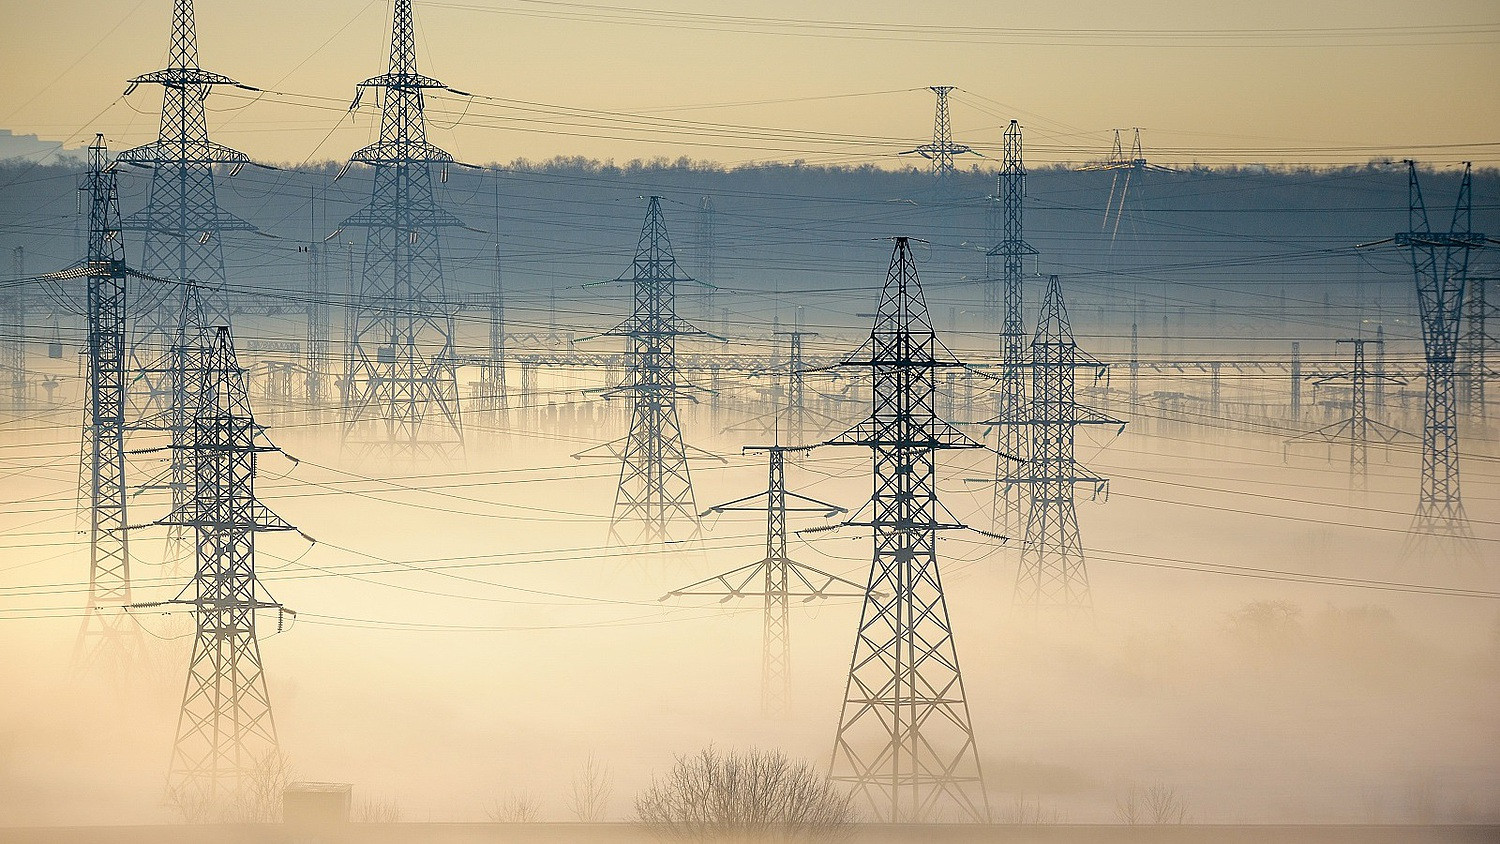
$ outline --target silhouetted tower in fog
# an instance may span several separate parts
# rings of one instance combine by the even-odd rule
[[[6,286],[0,299],[0,313],[6,314],[0,328],[0,344],[3,348],[3,367],[7,371],[10,409],[17,413],[25,412],[28,405],[28,382],[26,337],[29,330],[27,311],[27,291],[25,283],[25,268],[24,247],[16,246],[12,252],[12,283]]]
[[[1106,365],[1076,347],[1057,275],[1050,276],[1036,332],[1031,345],[1031,398],[1026,416],[1012,424],[1029,428],[1031,451],[1018,481],[1025,484],[1030,498],[1014,597],[1016,607],[1037,610],[1092,610],[1092,601],[1076,514],[1075,485],[1092,484],[1096,496],[1108,483],[1078,463],[1075,453],[1075,429],[1080,425],[1116,425],[1123,429],[1124,422],[1076,403],[1076,369],[1085,368],[1101,373]]]
[[[1496,338],[1493,333],[1500,324],[1500,301],[1493,297],[1487,288],[1494,279],[1483,277],[1470,277],[1466,283],[1467,293],[1463,316],[1464,324],[1458,351],[1459,374],[1463,377],[1459,383],[1459,398],[1466,416],[1483,427],[1488,421],[1486,382],[1500,374],[1495,367],[1500,358],[1495,357]]]
[[[1011,536],[1019,535],[1025,524],[1027,489],[1013,478],[1017,458],[1024,460],[1027,452],[1029,427],[1013,423],[1025,415],[1026,403],[1025,376],[1025,334],[1023,310],[1023,264],[1026,256],[1038,254],[1023,238],[1023,204],[1026,174],[1023,162],[1021,129],[1017,121],[1012,119],[1004,135],[1004,164],[998,179],[998,191],[1003,209],[1003,240],[987,253],[1003,259],[1003,316],[1001,326],[1002,365],[998,415],[1000,439],[996,463],[996,481],[993,518],[996,531]]]
[[[733,598],[760,597],[764,600],[762,675],[762,712],[774,716],[784,715],[790,707],[792,659],[790,605],[793,598],[809,601],[820,598],[861,596],[865,592],[860,585],[792,560],[788,551],[788,515],[792,513],[820,513],[829,517],[846,511],[841,507],[787,491],[785,480],[785,454],[803,449],[779,446],[749,446],[742,449],[746,454],[762,451],[768,455],[768,490],[709,508],[704,514],[740,511],[766,512],[767,520],[765,555],[760,561],[673,591],[666,597],[709,596],[726,601]],[[764,499],[763,506],[750,506],[759,499]],[[788,506],[788,498],[797,503]]]
[[[1368,449],[1371,440],[1387,445],[1410,435],[1378,420],[1370,418],[1367,408],[1370,381],[1392,384],[1404,384],[1405,380],[1369,372],[1366,363],[1366,345],[1382,346],[1383,340],[1359,339],[1336,340],[1336,344],[1350,344],[1352,348],[1352,363],[1350,371],[1317,378],[1313,383],[1321,385],[1348,381],[1350,393],[1350,417],[1289,439],[1286,443],[1288,448],[1311,442],[1333,443],[1347,440],[1350,449],[1349,464],[1349,482],[1352,491],[1363,492],[1368,489]]]
[[[177,344],[187,279],[197,283],[204,324],[229,324],[222,236],[225,232],[256,230],[253,225],[218,207],[214,166],[230,165],[232,174],[250,162],[248,155],[209,140],[205,102],[215,86],[227,85],[253,91],[258,90],[199,67],[193,0],[175,0],[167,67],[129,80],[126,96],[143,84],[163,86],[163,100],[158,141],[118,153],[116,161],[152,169],[148,205],[124,221],[125,228],[144,232],[143,272],[168,279],[157,294],[135,297],[142,301],[157,300],[156,306],[142,313],[131,348],[134,396],[141,428],[169,432],[172,441],[171,460],[164,480],[146,482],[147,487],[168,488],[174,509],[192,498],[189,458],[184,445],[190,423],[189,375],[181,370],[183,360]],[[186,551],[184,535],[175,529],[169,536],[168,556],[178,560]]]
[[[975,153],[969,146],[953,143],[949,111],[948,94],[955,86],[933,86],[928,89],[936,93],[936,107],[932,142],[901,153],[902,155],[915,154],[932,161],[932,173],[940,179],[945,179],[955,174],[954,155]]]
[[[139,629],[122,608],[131,602],[130,552],[128,538],[126,464],[125,458],[127,279],[138,275],[125,262],[118,198],[117,174],[110,163],[101,134],[88,149],[88,170],[80,189],[88,194],[89,225],[87,255],[83,263],[46,277],[56,281],[79,278],[86,279],[87,361],[85,384],[81,479],[89,509],[90,574],[87,604],[76,656],[80,665],[101,666],[116,672],[128,667],[140,650]]]
[[[698,262],[700,267],[698,281],[705,287],[701,293],[700,312],[703,319],[712,320],[715,315],[715,293],[718,281],[717,264],[717,229],[716,210],[711,196],[702,196],[699,202],[697,220]]]
[[[868,447],[873,452],[873,494],[869,503],[848,524],[872,528],[874,552],[831,764],[832,778],[854,786],[871,804],[878,819],[889,822],[932,820],[987,821],[988,808],[975,741],[940,577],[936,548],[937,530],[963,528],[937,500],[936,453],[938,449],[982,447],[934,414],[937,342],[907,239],[901,236],[896,243],[870,339],[842,365],[871,370],[874,405],[869,418],[827,444]]]
[[[1414,537],[1453,537],[1467,540],[1473,536],[1460,494],[1458,437],[1455,386],[1455,363],[1470,251],[1492,242],[1483,234],[1472,231],[1472,180],[1470,166],[1466,163],[1449,231],[1433,232],[1420,188],[1415,162],[1408,161],[1409,230],[1395,235],[1391,242],[1409,250],[1414,272],[1422,322],[1426,377],[1421,483],[1418,506],[1411,530]]]
[[[306,247],[308,282],[308,302],[305,309],[306,329],[306,348],[304,352],[305,388],[307,406],[314,419],[321,420],[323,410],[329,401],[331,310],[329,302],[329,269],[326,250],[316,234],[319,228],[317,195],[310,195],[311,222],[314,235]]]
[[[691,398],[688,386],[681,383],[676,361],[676,341],[679,336],[702,333],[677,316],[675,308],[675,284],[693,279],[682,273],[673,255],[658,196],[650,199],[630,277],[618,279],[633,283],[633,315],[609,333],[627,339],[627,370],[624,384],[604,394],[606,398],[628,397],[631,415],[630,429],[619,449],[622,463],[611,525],[611,541],[632,544],[665,542],[698,536],[699,522],[677,407],[678,398]]]
[[[417,70],[411,0],[396,0],[388,72],[360,83],[351,111],[368,89],[381,92],[380,140],[352,154],[350,164],[368,164],[374,171],[370,205],[343,222],[345,227],[365,227],[367,234],[362,279],[356,303],[345,412],[345,443],[366,448],[406,464],[433,458],[450,461],[462,455],[463,441],[456,373],[453,312],[445,297],[439,235],[441,228],[462,225],[458,219],[435,205],[431,167],[438,164],[444,176],[454,157],[427,141],[423,106],[427,90],[453,90]]]
[[[172,603],[191,607],[196,621],[195,642],[176,732],[168,789],[175,803],[215,805],[244,796],[255,767],[279,748],[263,670],[256,628],[257,611],[278,613],[278,627],[283,608],[266,595],[256,576],[255,537],[259,532],[296,530],[257,500],[254,487],[259,453],[280,450],[266,442],[249,406],[244,373],[237,361],[229,329],[220,326],[195,344],[200,350],[191,441],[197,498],[158,523],[192,529],[196,535],[197,556],[194,579]]]

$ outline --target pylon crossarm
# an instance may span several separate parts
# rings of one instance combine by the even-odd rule
[[[807,507],[787,507],[786,512],[822,512],[830,516],[849,512],[846,508],[796,493],[789,491],[784,494],[789,499],[795,499],[815,506]]]
[[[786,594],[790,597],[804,597],[804,602],[822,598],[839,597],[864,597],[869,591],[867,586],[804,564],[788,561],[787,567],[789,574],[794,574],[807,590],[805,594],[789,590]],[[853,591],[831,591],[836,584],[841,584]],[[884,597],[884,593],[876,592],[877,597]],[[815,579],[821,582],[815,584]]]
[[[664,601],[670,598],[695,596],[704,597],[722,597],[721,603],[731,598],[766,594],[762,592],[747,588],[752,582],[758,581],[760,574],[771,562],[764,559],[754,563],[699,581],[669,592],[659,600]],[[720,587],[715,589],[705,587]]]

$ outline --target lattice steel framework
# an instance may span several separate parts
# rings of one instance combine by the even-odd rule
[[[719,596],[721,602],[736,598],[763,598],[762,713],[776,718],[786,714],[791,707],[792,657],[790,604],[793,598],[809,601],[826,598],[863,596],[863,586],[792,560],[788,551],[788,515],[794,513],[821,513],[827,518],[847,511],[841,507],[788,491],[785,480],[785,455],[806,449],[778,446],[746,446],[744,453],[765,452],[768,459],[768,485],[766,491],[711,507],[704,514],[740,511],[765,512],[767,519],[765,554],[761,560],[670,592],[666,597]],[[751,505],[763,498],[763,506]]]
[[[1462,377],[1459,383],[1459,398],[1466,416],[1475,421],[1482,429],[1488,422],[1487,381],[1500,376],[1500,371],[1496,367],[1500,360],[1495,358],[1496,338],[1494,333],[1500,325],[1500,299],[1496,299],[1488,288],[1495,279],[1484,277],[1470,277],[1466,283],[1467,293],[1463,317],[1464,325],[1458,351],[1459,373]]]
[[[191,447],[197,499],[158,522],[192,529],[196,536],[196,570],[192,581],[171,604],[191,606],[196,620],[195,643],[180,712],[169,778],[169,794],[180,805],[219,805],[242,795],[256,766],[279,751],[273,715],[267,691],[256,628],[256,611],[283,613],[283,608],[266,594],[256,577],[255,537],[258,532],[296,530],[257,500],[254,487],[259,453],[279,450],[265,441],[249,405],[244,373],[237,361],[229,329],[219,326],[199,343]]]
[[[854,785],[882,821],[987,820],[988,806],[964,687],[939,571],[936,549],[937,530],[963,528],[937,501],[936,452],[941,449],[981,447],[934,414],[938,346],[907,238],[897,239],[870,339],[842,365],[871,370],[874,402],[871,417],[827,444],[868,447],[873,451],[874,486],[872,500],[848,524],[871,527],[874,538],[874,552],[831,764],[833,779]]]
[[[152,169],[148,202],[142,210],[123,221],[126,229],[144,231],[143,272],[167,278],[168,282],[149,285],[140,296],[143,313],[131,345],[132,397],[138,419],[131,427],[168,432],[172,440],[171,461],[163,477],[145,482],[144,487],[168,489],[173,509],[192,499],[191,474],[185,442],[190,424],[189,374],[182,371],[178,341],[187,279],[196,282],[201,292],[198,304],[206,324],[228,324],[229,310],[222,242],[223,232],[254,230],[254,226],[218,207],[214,166],[230,165],[233,173],[250,161],[245,154],[210,140],[204,103],[214,87],[226,85],[257,91],[226,76],[200,69],[193,0],[175,0],[167,67],[129,80],[126,96],[143,84],[163,86],[163,102],[157,141],[118,153],[115,161]],[[182,532],[174,529],[168,536],[168,560],[178,560],[187,547]]]
[[[1472,179],[1470,166],[1466,163],[1448,232],[1433,232],[1421,191],[1415,162],[1408,161],[1408,231],[1396,234],[1393,241],[1398,247],[1408,249],[1414,270],[1423,335],[1426,375],[1421,484],[1417,509],[1411,530],[1414,537],[1473,537],[1460,491],[1458,439],[1455,385],[1455,361],[1470,251],[1490,242],[1483,233],[1472,232]]]
[[[927,159],[932,162],[931,168],[934,175],[941,179],[945,179],[955,174],[954,156],[964,154],[975,154],[970,146],[953,143],[948,96],[955,86],[932,86],[928,89],[936,94],[936,106],[932,142],[901,153],[902,155],[915,154]]]
[[[304,351],[305,391],[307,408],[313,420],[320,422],[330,398],[330,378],[331,310],[329,300],[329,266],[327,253],[316,234],[319,230],[318,198],[314,192],[309,198],[312,231],[315,235],[306,246],[309,300],[305,308],[306,347]]]
[[[698,281],[705,287],[700,296],[700,315],[703,320],[712,320],[715,316],[715,294],[718,280],[717,265],[717,213],[712,197],[703,195],[699,202],[697,220],[697,229],[699,276]]]
[[[125,449],[126,381],[127,279],[137,275],[125,262],[118,196],[117,174],[110,163],[102,134],[88,149],[88,169],[80,189],[88,195],[89,229],[86,261],[67,270],[47,276],[50,281],[85,278],[88,355],[82,442],[81,489],[88,506],[90,559],[89,592],[75,658],[79,666],[103,668],[116,675],[128,668],[140,652],[139,628],[121,609],[131,601],[131,584]]]
[[[624,384],[603,394],[606,399],[624,396],[629,402],[631,420],[629,432],[619,447],[622,462],[610,531],[611,542],[628,544],[651,544],[698,537],[700,525],[677,408],[678,398],[692,399],[691,388],[681,383],[676,361],[676,338],[701,333],[676,315],[675,284],[693,280],[681,271],[673,255],[658,196],[651,196],[629,278],[617,279],[633,283],[633,315],[609,333],[627,339],[627,369]]]
[[[344,221],[343,226],[367,229],[362,281],[355,308],[345,411],[344,444],[406,463],[433,458],[450,462],[462,455],[463,437],[456,373],[453,309],[446,303],[439,235],[441,228],[462,225],[458,219],[435,205],[431,166],[440,165],[444,177],[454,157],[427,141],[423,101],[428,90],[453,90],[437,80],[418,73],[411,0],[396,0],[387,73],[360,82],[351,109],[356,108],[367,89],[382,93],[380,140],[355,152],[349,163],[369,165],[374,172],[370,205]]]
[[[3,305],[6,325],[1,326],[4,360],[3,367],[9,374],[10,409],[18,414],[24,412],[28,407],[27,333],[29,329],[27,313],[27,288],[22,282],[25,278],[25,252],[23,246],[15,246],[12,251],[12,284],[7,286],[0,301]]]
[[[1076,403],[1076,369],[1086,368],[1102,374],[1106,365],[1079,349],[1075,343],[1058,276],[1050,276],[1031,348],[1031,395],[1027,414],[1014,424],[1030,430],[1030,455],[1018,480],[1026,486],[1030,497],[1013,602],[1020,609],[1039,611],[1092,611],[1092,600],[1076,514],[1075,485],[1092,484],[1095,496],[1107,490],[1107,481],[1080,465],[1075,456],[1075,429],[1080,425],[1115,425],[1123,429],[1124,422]]]
[[[1000,441],[996,461],[996,482],[993,506],[993,523],[997,532],[1017,537],[1024,528],[1027,499],[1026,487],[1013,478],[1018,461],[1026,458],[1030,428],[1014,423],[1026,414],[1025,372],[1026,338],[1023,311],[1024,304],[1023,265],[1025,257],[1038,253],[1024,240],[1023,203],[1026,191],[1021,127],[1012,119],[1004,135],[1002,171],[997,178],[997,191],[1003,210],[1003,239],[987,253],[1003,259],[1003,314],[1001,328],[1002,365],[998,414]]]
[[[1350,393],[1350,417],[1286,440],[1287,448],[1314,442],[1330,444],[1347,441],[1349,446],[1349,482],[1351,491],[1362,493],[1368,490],[1368,456],[1371,439],[1386,446],[1411,435],[1370,416],[1368,412],[1368,396],[1371,383],[1400,385],[1406,383],[1404,379],[1371,372],[1367,366],[1366,345],[1383,346],[1383,339],[1343,339],[1335,342],[1350,345],[1352,358],[1350,371],[1317,377],[1313,384],[1320,385],[1347,382]]]

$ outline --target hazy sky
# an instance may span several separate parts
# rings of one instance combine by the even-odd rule
[[[429,102],[435,140],[470,162],[575,155],[619,160],[682,155],[731,163],[765,159],[897,163],[892,154],[931,136],[932,84],[955,85],[955,138],[984,150],[996,148],[1004,121],[1015,115],[1027,126],[1031,161],[1081,160],[1107,152],[1110,127],[1144,127],[1148,156],[1176,162],[1359,162],[1378,155],[1500,163],[1500,104],[1492,94],[1500,57],[1500,5],[1488,0],[1325,2],[1010,2],[971,0],[917,4],[878,0],[738,3],[636,0],[639,5],[531,0],[417,1],[422,69],[461,90],[505,101],[444,95]],[[215,138],[268,161],[340,160],[370,137],[375,110],[367,107],[352,120],[341,115],[357,81],[384,71],[389,28],[389,0],[264,0],[251,4],[201,0],[197,7],[203,65],[278,94],[220,93],[210,102]],[[0,127],[76,142],[103,130],[115,145],[134,145],[154,137],[160,93],[147,87],[122,100],[125,79],[163,65],[171,0],[3,0],[5,26],[0,35]],[[688,129],[667,119],[707,123]]]

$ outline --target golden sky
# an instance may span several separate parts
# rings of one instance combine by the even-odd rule
[[[416,0],[421,70],[479,99],[445,93],[428,102],[432,139],[465,161],[484,162],[569,155],[615,160],[686,156],[732,164],[761,160],[902,165],[894,154],[930,138],[933,98],[926,85],[954,85],[954,139],[993,152],[1010,116],[1027,126],[1029,162],[1081,161],[1107,153],[1112,127],[1143,127],[1147,156],[1162,163],[1361,162],[1379,156],[1500,164],[1500,104],[1492,87],[1500,66],[1500,5],[1490,0],[1323,2],[990,2],[970,0],[916,4],[876,0],[740,3],[676,0],[453,0]],[[210,101],[213,137],[268,162],[341,160],[372,137],[377,113],[371,100],[352,118],[344,113],[356,82],[385,70],[390,0],[263,0],[253,3],[200,0],[197,8],[202,66],[268,91],[261,95],[222,89]],[[124,80],[164,64],[171,0],[4,0],[0,50],[0,127],[77,144],[101,130],[119,149],[154,138],[160,94],[147,86],[123,99]]]

